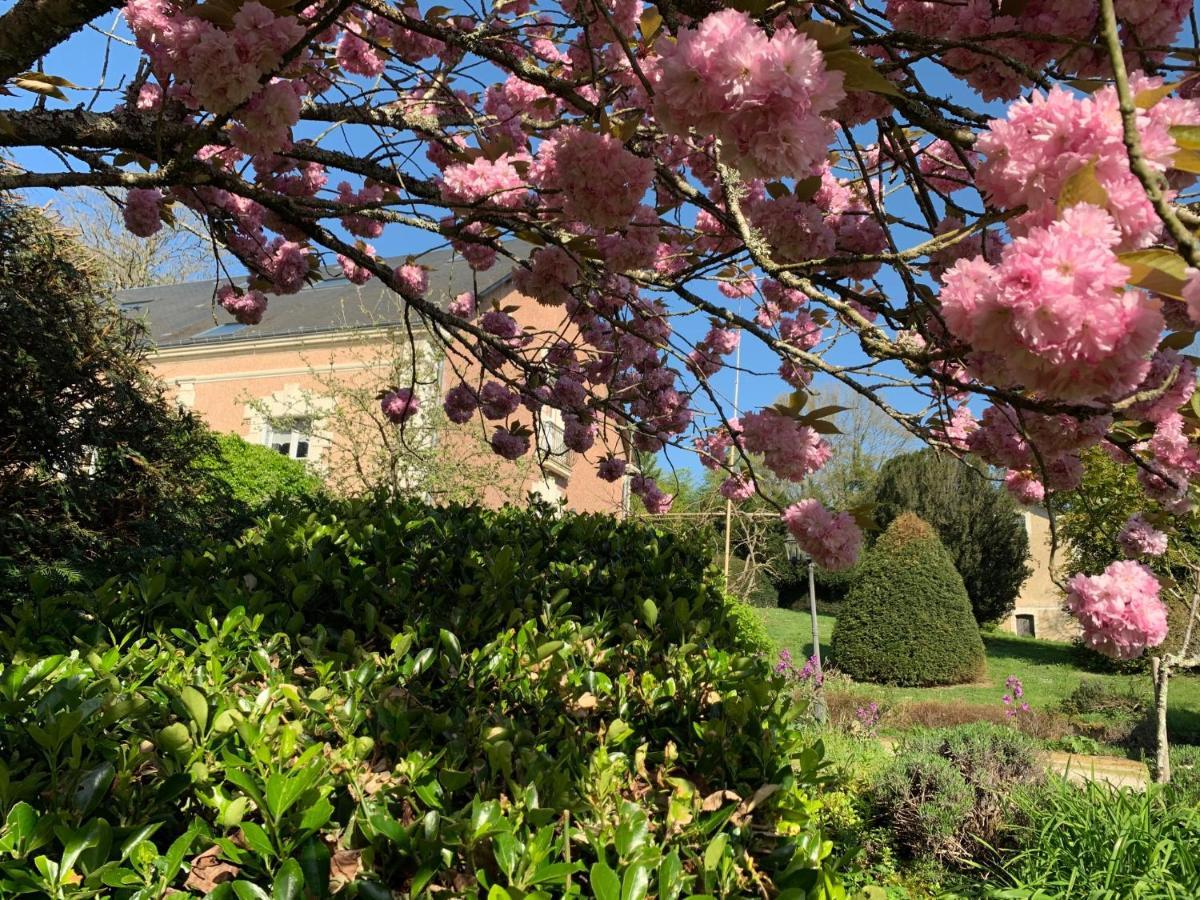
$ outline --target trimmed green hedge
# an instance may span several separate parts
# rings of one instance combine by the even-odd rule
[[[429,890],[470,897],[757,895],[762,890],[812,898],[838,896],[834,848],[820,833],[821,752],[799,732],[795,708],[764,651],[768,645],[750,610],[726,597],[704,547],[640,524],[542,509],[493,511],[380,501],[333,503],[319,513],[273,516],[233,545],[210,545],[161,561],[125,583],[20,605],[0,651],[0,822],[0,896],[156,898],[168,888],[188,896],[236,897],[417,896]]]
[[[962,580],[932,527],[908,512],[897,518],[865,556],[858,579],[840,610],[833,636],[831,656],[837,667],[857,680],[902,685],[931,685],[961,683],[979,678],[985,666],[984,648]]]

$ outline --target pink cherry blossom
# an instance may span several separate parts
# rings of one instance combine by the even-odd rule
[[[162,228],[161,213],[163,198],[162,192],[157,189],[136,188],[128,192],[123,212],[125,226],[130,232],[139,237],[147,238],[158,232]]]
[[[747,500],[755,494],[756,486],[753,479],[741,474],[734,474],[723,481],[717,490],[721,496],[735,503],[741,503]]]
[[[457,424],[462,424],[474,417],[479,407],[479,399],[476,393],[465,384],[460,383],[448,391],[444,399],[443,408],[449,420]]]
[[[741,418],[742,438],[747,450],[763,455],[764,464],[779,477],[789,481],[799,482],[825,465],[832,456],[832,448],[812,428],[773,410],[749,413]]]
[[[856,562],[863,542],[863,535],[854,518],[845,512],[834,514],[815,499],[806,499],[788,507],[782,515],[783,521],[803,551],[809,555],[819,565],[831,571],[840,571],[848,568]]]
[[[476,310],[476,301],[474,292],[467,291],[459,294],[451,301],[447,308],[450,314],[461,318],[468,319],[474,315]]]
[[[679,135],[694,127],[701,135],[715,135],[729,148],[743,173],[752,177],[807,177],[820,163],[833,136],[829,125],[820,115],[831,111],[844,96],[841,73],[827,70],[818,45],[786,23],[769,37],[743,12],[727,9],[710,14],[695,28],[681,29],[674,44],[662,46],[661,74],[655,89],[656,112],[663,126]]]
[[[603,480],[609,482],[615,482],[620,480],[625,474],[627,466],[626,460],[620,458],[609,456],[602,460],[597,467],[597,474]]]
[[[1118,396],[1134,388],[1149,371],[1149,355],[1156,345],[1163,323],[1158,302],[1139,291],[1123,290],[1130,271],[1111,252],[1119,238],[1110,218],[1094,206],[1080,204],[1065,211],[1062,218],[1045,228],[1036,228],[1006,247],[995,267],[980,259],[961,260],[943,276],[942,311],[949,329],[976,351],[970,362],[978,374],[1009,385],[1018,384],[1058,399],[1078,401]]]
[[[1134,514],[1126,522],[1118,536],[1117,540],[1125,556],[1132,559],[1144,556],[1160,556],[1166,552],[1168,545],[1167,535],[1150,525],[1141,514]]]
[[[518,434],[505,427],[497,427],[490,441],[493,450],[501,457],[510,460],[516,460],[530,451],[530,439],[528,435],[522,433]]]
[[[217,302],[241,324],[246,325],[255,325],[260,323],[267,307],[267,299],[260,291],[254,290],[243,291],[230,284],[226,284],[217,289]]]
[[[1130,659],[1141,655],[1145,649],[1159,645],[1166,638],[1168,627],[1166,607],[1159,598],[1159,582],[1143,564],[1129,560],[1122,560],[1110,564],[1102,574],[1093,576],[1077,574],[1068,583],[1067,608],[1081,623],[1085,644],[1104,654],[1119,659]]]
[[[654,160],[634,155],[613,136],[576,127],[565,127],[540,145],[530,173],[531,180],[541,191],[551,193],[543,199],[553,205],[561,205],[563,215],[568,219],[605,229],[619,228],[629,224],[654,176]]]
[[[380,406],[385,417],[394,424],[403,424],[413,417],[419,411],[420,405],[419,399],[411,388],[399,388],[387,392],[381,399]]]

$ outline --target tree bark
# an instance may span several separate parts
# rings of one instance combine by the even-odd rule
[[[1154,690],[1155,724],[1155,766],[1154,781],[1161,784],[1170,783],[1170,767],[1169,744],[1167,725],[1167,706],[1170,671],[1170,662],[1160,657],[1153,657],[1151,661]]]
[[[23,71],[32,69],[36,61],[95,18],[121,5],[120,0],[20,0],[0,18],[0,84]]]

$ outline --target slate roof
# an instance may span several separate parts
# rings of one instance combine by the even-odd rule
[[[145,320],[153,344],[159,349],[198,345],[231,344],[270,337],[310,335],[404,322],[404,301],[376,278],[361,287],[350,283],[336,266],[323,269],[323,280],[290,296],[269,296],[269,305],[261,323],[255,326],[241,326],[213,300],[217,282],[203,281],[136,288],[116,292],[115,298],[124,313]],[[481,298],[509,283],[512,262],[501,254],[488,272],[473,273],[463,258],[448,248],[416,256],[415,261],[429,268],[429,291],[426,296],[444,308],[460,292],[477,288]],[[403,264],[407,257],[394,257],[386,260],[392,266]],[[246,278],[233,278],[234,284],[245,284]]]

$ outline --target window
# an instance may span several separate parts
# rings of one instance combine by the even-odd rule
[[[1016,633],[1018,636],[1032,638],[1036,637],[1035,618],[1033,614],[1016,614],[1015,619]]]
[[[538,446],[541,451],[551,456],[566,456],[566,447],[564,441],[564,428],[561,413],[556,409],[545,407],[541,412],[538,425]]]
[[[264,438],[264,443],[282,455],[301,460],[308,458],[309,454],[312,426],[312,420],[307,418],[293,417],[292,418],[278,419],[268,424]]]

